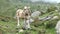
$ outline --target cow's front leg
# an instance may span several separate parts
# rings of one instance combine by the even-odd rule
[[[26,22],[27,24],[27,28],[30,29],[31,28],[30,25],[30,21],[28,20]]]
[[[20,26],[19,21],[19,17],[17,17],[17,26]]]
[[[26,21],[27,25],[26,24],[27,29],[31,29],[30,24],[30,16],[28,16]]]
[[[30,29],[30,25],[29,20],[24,19],[24,25],[23,29],[27,29],[25,30]]]

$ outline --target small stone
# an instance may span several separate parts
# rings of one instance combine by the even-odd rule
[[[55,16],[51,19],[59,19],[58,16]]]
[[[19,31],[19,32],[23,32],[23,29],[22,29],[20,30]]]

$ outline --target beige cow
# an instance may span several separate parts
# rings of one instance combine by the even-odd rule
[[[27,28],[31,27],[30,26],[30,24],[25,21],[28,20],[29,20],[31,13],[30,8],[31,7],[25,6],[23,10],[22,9],[18,9],[16,12],[17,22],[18,20],[17,26],[20,26],[19,22],[19,18],[24,18],[24,29],[26,27]],[[29,27],[27,27],[27,26],[28,26]]]
[[[26,17],[31,15],[30,7],[25,6],[24,9],[18,9],[16,12],[16,17],[22,18],[26,18]]]

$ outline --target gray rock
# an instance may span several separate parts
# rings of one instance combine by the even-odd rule
[[[39,16],[39,20],[46,21],[46,20],[50,20],[52,17],[53,16],[49,16],[41,18]]]
[[[56,29],[57,34],[60,34],[60,20],[59,20],[56,25],[55,29]]]
[[[38,18],[41,13],[40,11],[36,11],[32,13],[31,16],[31,17],[35,19],[36,18]]]
[[[41,21],[45,19],[47,17],[40,18],[39,16],[38,20],[42,20]]]

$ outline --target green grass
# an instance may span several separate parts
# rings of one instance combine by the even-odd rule
[[[24,34],[28,33],[33,34],[37,34],[41,31],[45,29],[45,34],[56,34],[54,27],[53,26],[50,30],[50,28],[46,29],[45,28],[44,24],[41,25],[41,23],[51,23],[51,22],[55,24],[56,20],[51,21],[53,20],[49,20],[47,21],[43,21],[45,22],[39,21],[37,21],[36,24],[35,23],[35,22],[31,24],[31,26],[32,30],[23,30],[25,31],[18,34]],[[3,30],[1,31],[5,33],[2,34],[16,34],[17,32],[16,33],[17,29],[16,30],[17,26],[15,25],[17,25],[17,21],[11,18],[8,22],[0,21],[0,22],[1,27],[0,30]],[[23,22],[24,22],[21,18],[20,21],[20,25],[19,29],[23,27]],[[50,14],[48,13],[49,14],[45,14],[39,17],[44,17]],[[37,27],[33,26],[36,25],[39,25]],[[54,15],[56,14],[55,12]],[[8,26],[8,27],[7,28],[7,26]]]
[[[0,25],[2,25],[2,28],[0,28],[4,33],[5,34],[16,34],[16,25],[17,25],[15,20],[15,22],[11,21],[7,22],[0,21]],[[45,26],[33,27],[35,26],[31,25],[32,29],[33,30],[24,30],[24,32],[22,33],[22,32],[18,34],[26,34],[24,33],[28,32],[26,33],[32,32],[29,34],[38,34],[38,33],[42,28],[43,30]],[[55,29],[53,28],[51,29],[46,29],[46,33],[44,34],[50,34],[48,33],[52,34],[55,34]],[[21,23],[23,23],[22,19],[20,22]],[[21,26],[22,26],[22,25],[21,24]],[[6,27],[7,26],[9,27]]]

